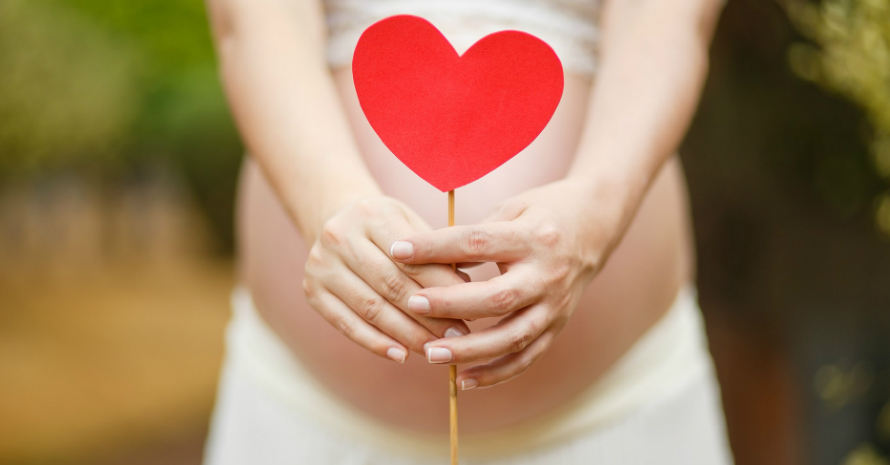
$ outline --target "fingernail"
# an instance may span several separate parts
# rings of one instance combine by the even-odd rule
[[[414,295],[409,298],[407,305],[409,310],[415,313],[420,314],[426,314],[430,313],[430,305],[429,301],[426,297]]]
[[[414,253],[413,247],[413,243],[402,241],[396,241],[391,245],[390,254],[393,259],[407,259],[412,257]]]
[[[444,336],[445,338],[458,337],[466,335],[463,331],[457,328],[449,328],[445,331]]]
[[[461,389],[463,390],[467,390],[472,389],[478,386],[478,381],[474,379],[466,379],[461,381]]]
[[[429,363],[443,363],[451,361],[453,357],[452,353],[449,349],[445,348],[437,347],[431,347],[427,349],[427,357]]]
[[[407,352],[399,348],[391,347],[386,352],[387,357],[395,361],[400,363],[404,363],[407,356]]]

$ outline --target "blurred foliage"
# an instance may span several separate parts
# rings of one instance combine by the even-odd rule
[[[126,44],[115,42],[111,36],[93,27],[90,23],[63,10],[27,0],[4,0],[0,6],[0,92],[0,170],[7,172],[32,172],[51,166],[89,159],[107,161],[118,154],[128,129],[134,120],[137,98],[135,61],[131,57],[132,51]]]
[[[242,150],[219,84],[212,45],[202,0],[129,0],[121,3],[98,0],[1,0],[0,11],[0,91],[0,178],[44,176],[57,171],[75,169],[104,174],[110,182],[138,178],[160,163],[174,168],[188,183],[226,249],[231,249],[234,186]]]
[[[880,455],[880,454],[875,447],[869,444],[862,444],[851,452],[843,461],[841,465],[890,465],[890,461]]]
[[[814,383],[817,394],[828,407],[834,410],[842,408],[853,400],[863,397],[873,385],[875,376],[873,367],[867,362],[859,362],[851,370],[846,370],[837,364],[829,364],[822,367],[817,371],[814,377]]]
[[[789,51],[790,63],[796,74],[825,88],[842,95],[860,106],[866,114],[874,130],[871,134],[871,150],[878,173],[890,181],[890,0],[825,0],[818,4],[801,1],[786,0],[785,7],[798,29],[815,44],[795,44]],[[890,234],[890,192],[885,192],[876,201],[876,223],[885,234]]]

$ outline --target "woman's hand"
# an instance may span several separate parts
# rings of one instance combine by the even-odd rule
[[[432,342],[426,350],[429,363],[458,364],[483,361],[490,362],[464,370],[458,377],[462,389],[492,386],[520,375],[545,352],[572,315],[584,290],[616,244],[621,234],[621,212],[613,197],[605,192],[594,194],[588,182],[567,179],[532,190],[507,200],[479,225],[454,227],[406,236],[392,246],[393,259],[402,264],[458,263],[463,266],[483,262],[496,262],[502,274],[487,281],[459,284],[448,287],[425,288],[414,292],[408,301],[408,309],[418,316],[461,319],[503,317],[497,324],[465,336]]]
[[[402,362],[408,357],[408,349],[422,354],[425,344],[441,338],[468,334],[469,330],[463,321],[428,317],[407,312],[409,297],[425,287],[454,285],[465,281],[447,265],[429,265],[399,264],[390,259],[390,246],[396,238],[431,229],[426,223],[405,205],[389,197],[376,196],[359,200],[344,207],[327,220],[310,251],[306,265],[303,286],[309,303],[330,323],[359,345],[378,355]]]

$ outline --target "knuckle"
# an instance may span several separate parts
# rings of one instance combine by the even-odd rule
[[[363,301],[359,310],[364,319],[373,324],[379,319],[383,305],[380,299],[376,297],[369,297]]]
[[[535,337],[541,333],[546,325],[545,321],[540,320],[536,318],[527,320],[526,325],[526,331],[533,337]]]
[[[356,331],[355,323],[347,318],[338,317],[332,322],[337,329],[348,338],[353,339]]]
[[[307,259],[305,268],[307,272],[312,269],[320,267],[323,265],[323,259],[324,255],[319,246],[313,246],[310,250]]]
[[[386,295],[389,301],[393,302],[400,301],[404,298],[407,290],[407,283],[404,275],[393,273],[385,277],[382,284]]]
[[[559,228],[554,225],[549,223],[545,223],[537,227],[533,234],[534,241],[538,244],[545,247],[554,247],[562,240],[562,233]]]
[[[605,263],[605,254],[602,252],[592,252],[588,254],[587,258],[583,261],[579,256],[579,262],[583,265],[582,269],[586,270],[591,273],[595,274],[599,273],[602,269]]]
[[[329,246],[338,246],[345,241],[345,230],[339,225],[337,221],[329,220],[322,228],[320,239],[323,244]]]
[[[371,198],[365,198],[357,201],[354,205],[355,210],[360,214],[366,217],[375,217],[379,215],[381,208],[378,202]]]
[[[492,297],[491,300],[492,308],[499,314],[504,314],[514,309],[519,299],[517,291],[508,288],[497,291]]]
[[[311,282],[306,277],[302,281],[302,288],[305,296],[309,299],[313,297],[315,293],[315,289]]]
[[[569,277],[570,272],[574,265],[568,261],[561,261],[553,266],[551,277],[551,280],[555,282],[561,282],[565,280]]]
[[[489,233],[481,229],[474,229],[469,229],[465,242],[466,248],[466,252],[472,257],[483,255],[489,249],[491,242],[491,238]]]
[[[509,336],[509,346],[510,352],[515,353],[522,351],[532,340],[533,334],[529,328],[524,328],[520,327],[513,330]]]
[[[424,269],[424,265],[412,264],[403,264],[400,266],[404,274],[412,278],[420,276]]]

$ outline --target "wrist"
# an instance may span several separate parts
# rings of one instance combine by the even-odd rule
[[[604,216],[612,218],[617,222],[621,223],[625,217],[632,216],[644,192],[647,183],[642,177],[638,175],[620,173],[604,170],[594,170],[590,173],[572,173],[563,180],[569,187],[568,190],[569,194],[583,200],[580,204],[579,213],[583,216],[591,216],[602,220]],[[593,204],[596,208],[590,208]]]
[[[614,164],[583,173],[572,173],[563,180],[569,187],[566,194],[578,199],[576,217],[579,222],[578,227],[584,240],[582,249],[585,262],[594,271],[599,270],[620,242],[637,211],[645,193],[648,182],[642,174],[629,171],[617,170]]]
[[[346,206],[365,198],[384,195],[375,182],[368,182],[339,183],[313,195],[303,196],[304,205],[297,221],[301,233],[308,244],[313,244],[327,221]]]
[[[589,144],[580,151],[566,178],[586,185],[584,192],[585,197],[597,202],[606,202],[624,207],[621,213],[624,222],[629,222],[664,163],[671,156],[671,151],[647,145],[620,145],[608,143],[608,139],[602,138],[597,145]]]

